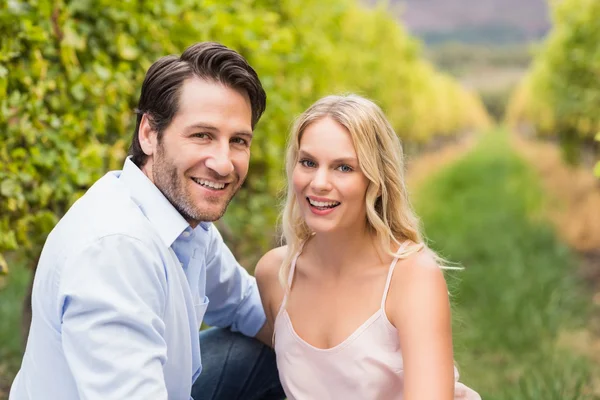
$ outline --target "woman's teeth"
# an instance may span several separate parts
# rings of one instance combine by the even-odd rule
[[[335,201],[327,202],[316,201],[309,198],[308,199],[309,203],[313,206],[315,207],[324,208],[332,208],[337,206],[341,203]]]

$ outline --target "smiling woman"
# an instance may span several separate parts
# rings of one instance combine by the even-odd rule
[[[299,160],[292,172],[292,183],[296,198],[306,200],[297,202],[304,220],[313,232],[337,230],[351,227],[364,221],[365,208],[364,195],[369,182],[365,175],[360,171],[356,153],[348,130],[331,118],[325,117],[308,126],[302,137],[299,153]]]
[[[398,137],[378,106],[365,98],[350,95],[326,97],[318,101],[299,117],[290,135],[286,162],[288,189],[282,219],[286,245],[268,252],[257,265],[256,275],[273,340],[281,382],[289,399],[318,398],[424,400],[479,399],[479,394],[457,381],[458,373],[453,364],[450,310],[446,284],[435,254],[425,246],[419,228],[418,220],[411,207],[405,185],[402,147]]]

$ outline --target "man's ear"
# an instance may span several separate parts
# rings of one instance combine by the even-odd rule
[[[142,150],[147,156],[151,156],[155,153],[157,144],[157,132],[152,128],[150,123],[148,114],[144,113],[141,120],[140,125],[138,132],[138,137],[140,145]]]

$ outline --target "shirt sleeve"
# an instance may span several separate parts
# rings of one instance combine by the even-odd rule
[[[97,240],[67,259],[60,281],[59,289],[62,323],[62,346],[81,399],[168,399],[163,370],[167,355],[167,347],[164,338],[165,327],[162,317],[166,302],[166,276],[159,256],[155,256],[137,239],[123,235],[110,235]]]
[[[212,326],[223,327],[230,327],[233,331],[237,331],[249,336],[255,336],[265,323],[266,317],[261,302],[255,278],[248,273],[237,261],[225,243],[215,226],[211,224],[208,232],[210,236],[207,256],[206,281],[207,295],[210,301],[205,318],[206,323]]]

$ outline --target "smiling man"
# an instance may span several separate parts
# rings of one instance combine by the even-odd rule
[[[219,44],[206,42],[191,46],[179,57],[165,56],[151,66],[145,77],[137,110],[138,118],[130,150],[122,171],[110,172],[93,185],[83,197],[75,203],[49,235],[36,272],[32,300],[32,323],[22,366],[12,386],[9,399],[203,399],[283,399],[273,351],[262,343],[271,343],[255,280],[238,264],[211,222],[220,218],[247,176],[253,130],[265,108],[266,96],[257,75],[241,55]],[[203,320],[213,328],[197,333]]]

